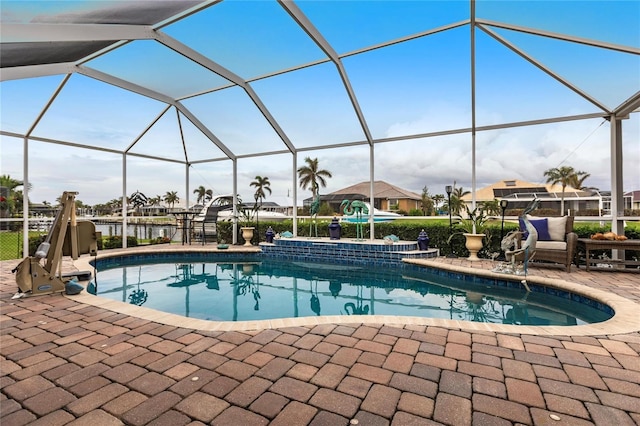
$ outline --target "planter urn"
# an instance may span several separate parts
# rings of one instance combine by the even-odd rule
[[[470,254],[467,260],[474,261],[479,261],[477,254],[483,247],[483,238],[487,235],[483,234],[479,234],[465,233],[463,234],[466,240],[465,245]]]
[[[242,234],[243,239],[244,237],[245,242],[244,246],[251,246],[251,240],[253,237],[254,231],[254,227],[243,227],[241,228]]]

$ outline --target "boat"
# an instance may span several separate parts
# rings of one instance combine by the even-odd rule
[[[194,222],[200,222],[233,221],[233,195],[222,195],[214,198],[205,204],[201,210],[193,219]],[[263,209],[257,210],[258,220],[263,221],[282,221],[290,217],[282,213]],[[254,220],[256,213],[252,205],[243,204],[238,210],[238,219]]]
[[[373,219],[374,223],[382,222],[386,222],[394,220],[403,216],[393,212],[383,211],[373,207]],[[340,220],[341,222],[354,223],[369,223],[369,214],[365,214],[363,213],[361,218],[359,218],[355,215],[343,215]],[[366,202],[363,202],[366,206],[369,211],[371,211],[370,203]]]

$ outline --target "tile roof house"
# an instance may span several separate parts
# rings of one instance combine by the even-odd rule
[[[539,209],[548,209],[555,210],[559,213],[562,195],[562,187],[559,183],[555,185],[535,183],[515,179],[510,180],[502,180],[491,185],[476,190],[476,202],[480,202],[505,199],[509,201],[508,209],[522,209],[535,198],[542,200]],[[610,213],[611,196],[609,192],[596,190],[580,190],[567,186],[564,191],[565,214],[590,215],[605,215]],[[630,208],[631,197],[628,192],[624,197],[624,208]],[[472,199],[472,193],[461,197],[470,207]]]
[[[417,209],[421,208],[421,195],[416,193],[396,186],[384,181],[374,181],[373,185],[374,203],[374,207],[383,211],[391,211],[402,210],[408,212],[413,209]],[[360,200],[368,202],[370,197],[370,182],[366,181],[335,191],[329,194],[321,194],[320,199],[322,203],[327,202],[338,213],[341,202],[346,199],[353,200]],[[303,201],[305,206],[310,205],[312,198],[308,198]]]

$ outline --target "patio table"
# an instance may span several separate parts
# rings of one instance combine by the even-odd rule
[[[590,266],[600,264],[608,264],[612,266],[609,268],[593,268],[600,270],[608,270],[618,272],[622,270],[633,272],[640,272],[640,260],[626,260],[623,252],[622,260],[610,259],[590,259],[590,250],[631,250],[640,251],[640,240],[626,240],[622,241],[614,240],[596,240],[588,238],[580,238],[577,243],[585,245],[585,258],[586,270],[590,272]],[[622,265],[622,268],[614,268],[614,264]],[[624,268],[627,266],[636,266],[636,268]]]
[[[196,213],[192,211],[172,211],[171,214],[175,215],[178,220],[179,228],[182,234],[182,245],[188,244],[190,246],[191,242],[192,221]]]

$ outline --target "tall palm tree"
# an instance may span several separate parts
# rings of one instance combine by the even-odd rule
[[[213,193],[211,189],[207,189],[203,186],[201,184],[198,188],[193,191],[193,193],[197,195],[197,198],[196,203],[200,203],[204,204],[204,203],[212,198]]]
[[[306,165],[298,168],[297,172],[300,180],[300,187],[303,189],[310,189],[314,197],[318,195],[319,190],[319,186],[326,187],[326,179],[333,177],[330,171],[318,168],[318,158],[311,159],[310,157],[306,157],[305,160]]]
[[[258,237],[258,244],[260,241],[259,223],[258,212],[260,207],[262,206],[263,200],[266,196],[266,191],[271,195],[272,191],[270,187],[270,182],[268,177],[262,177],[257,175],[254,180],[249,185],[256,188],[254,195],[255,202],[254,206],[254,210],[256,215],[256,229]]]
[[[179,202],[179,198],[177,194],[177,191],[167,191],[163,198],[166,203],[172,208],[173,208],[176,202]]]
[[[566,187],[571,184],[571,182],[576,180],[585,175],[589,175],[585,172],[577,171],[571,166],[561,166],[563,167],[549,169],[544,172],[544,176],[547,178],[546,183],[554,185],[561,184],[562,188],[561,197],[561,215],[564,215],[565,210],[564,207],[564,196]]]

